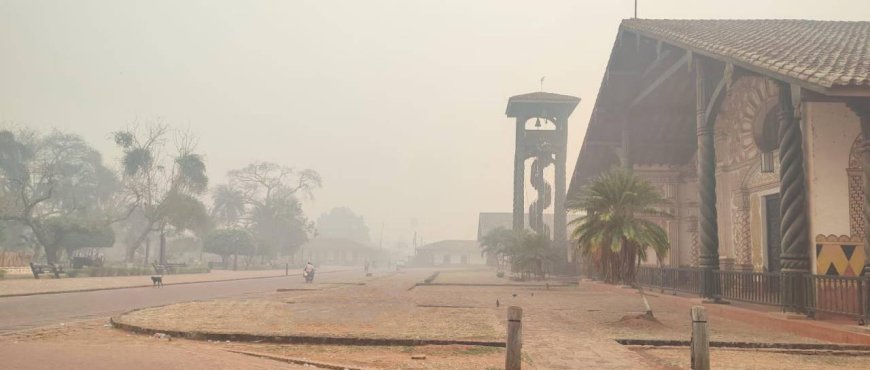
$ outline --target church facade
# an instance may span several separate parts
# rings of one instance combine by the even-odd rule
[[[864,138],[870,128],[870,22],[835,22],[792,20],[655,20],[630,19],[621,24],[568,191],[568,199],[581,195],[583,186],[610,166],[626,164],[657,186],[668,201],[660,206],[668,214],[655,219],[668,233],[672,251],[661,260],[665,266],[765,272],[794,272],[840,276],[860,276],[868,260],[865,210],[868,203],[865,166],[870,158]]]

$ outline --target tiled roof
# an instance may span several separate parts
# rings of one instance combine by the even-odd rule
[[[622,22],[622,28],[653,38],[715,56],[731,59],[736,64],[743,64],[772,72],[826,88],[837,87],[870,87],[870,22],[815,21],[807,20],[663,20],[629,19]]]

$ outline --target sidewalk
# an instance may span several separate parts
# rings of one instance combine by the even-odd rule
[[[16,279],[0,280],[0,297],[73,292],[151,286],[152,284],[149,276],[124,276],[120,277],[89,277],[53,279],[49,278],[33,279]],[[246,279],[276,277],[285,275],[285,270],[256,270],[246,271],[214,270],[209,273],[169,275],[164,275],[163,282],[168,285]],[[350,269],[352,267],[324,266],[319,272],[323,273]],[[291,269],[290,273],[295,274],[299,272],[295,269]]]

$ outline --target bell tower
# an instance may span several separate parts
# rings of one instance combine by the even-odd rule
[[[532,159],[530,178],[530,182],[536,193],[536,199],[529,205],[529,227],[535,232],[552,238],[555,246],[567,248],[567,213],[565,207],[566,185],[566,159],[568,118],[581,100],[577,97],[544,92],[536,92],[510,97],[506,110],[507,117],[515,119],[516,130],[514,172],[513,219],[513,230],[517,231],[525,228],[524,209],[525,172],[527,159]],[[554,206],[554,215],[553,230],[549,230],[543,218],[544,212],[550,205]],[[554,189],[544,178],[544,169],[550,165],[554,165],[555,178]]]

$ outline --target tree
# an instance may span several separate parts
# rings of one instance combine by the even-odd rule
[[[228,263],[228,258],[232,255],[236,256],[234,264],[234,270],[236,267],[238,255],[252,255],[255,251],[255,242],[252,236],[247,230],[239,228],[230,228],[228,229],[221,229],[215,230],[207,234],[204,240],[203,245],[206,251],[220,255],[224,263]]]
[[[308,169],[299,170],[269,162],[255,162],[243,168],[228,172],[229,183],[218,187],[215,192],[212,214],[218,222],[230,227],[243,227],[250,231],[256,242],[256,255],[264,257],[274,257],[279,254],[290,255],[308,239],[308,235],[312,230],[311,224],[305,216],[298,196],[313,198],[313,191],[322,186],[321,178],[316,171]]]
[[[250,228],[257,242],[257,255],[268,257],[273,257],[279,254],[288,255],[295,253],[296,249],[307,241],[311,228],[310,224],[304,216],[300,202],[291,194],[279,193],[266,204],[252,208]]]
[[[523,230],[518,232],[513,233],[512,241],[509,242],[506,252],[510,257],[512,267],[512,271],[521,273],[526,275],[533,274],[539,278],[546,278],[546,273],[549,269],[549,265],[557,261],[559,254],[551,245],[549,238],[545,235],[538,234],[527,230]]]
[[[113,133],[114,141],[123,151],[122,166],[124,170],[124,186],[127,193],[132,194],[133,206],[139,209],[145,220],[143,227],[127,249],[126,258],[128,262],[133,260],[137,250],[152,232],[157,232],[160,239],[159,259],[161,264],[165,263],[166,235],[171,231],[179,232],[196,224],[202,224],[201,216],[205,214],[205,208],[196,197],[204,193],[208,185],[208,180],[204,158],[195,152],[194,138],[188,133],[180,133],[176,134],[175,152],[170,155],[164,154],[168,148],[167,141],[170,132],[168,126],[158,124],[141,131],[134,128]],[[180,202],[186,206],[176,205]]]
[[[42,246],[47,262],[55,264],[58,260],[58,245],[54,236],[58,225],[78,225],[78,218],[107,225],[118,219],[116,209],[113,205],[117,181],[113,173],[103,165],[101,155],[78,136],[57,131],[44,135],[35,132],[23,131],[16,133],[0,130],[0,204],[0,221],[16,223],[26,226],[38,246]]]
[[[304,197],[313,198],[313,191],[321,187],[322,183],[321,177],[316,171],[309,169],[297,170],[293,168],[269,162],[254,162],[243,168],[229,172],[230,185],[241,190],[247,203],[255,206],[260,205],[266,205],[271,201],[278,191],[288,194],[300,194]]]
[[[585,215],[578,218],[570,223],[574,228],[572,236],[577,242],[582,255],[593,258],[599,270],[603,273],[605,281],[611,283],[619,282],[629,285],[634,284],[638,265],[647,258],[647,248],[652,248],[660,260],[668,253],[669,244],[666,232],[658,225],[647,218],[651,216],[668,216],[654,207],[667,203],[652,184],[634,174],[629,168],[615,167],[596,178],[584,189],[580,197],[569,201],[569,208],[579,211],[585,211]]]
[[[109,248],[115,243],[115,234],[110,225],[103,222],[64,217],[54,217],[46,221],[45,226],[48,236],[49,244],[47,250],[57,251],[62,247],[68,256],[72,256],[76,250],[88,248]]]
[[[508,254],[509,248],[515,243],[515,236],[513,231],[498,226],[498,228],[491,230],[485,235],[482,238],[480,242],[481,250],[481,255],[487,255],[492,256],[495,260],[499,271],[503,270],[505,262],[505,258]]]
[[[350,209],[346,207],[337,207],[322,215],[317,220],[316,225],[318,234],[327,237],[331,237],[344,238],[364,243],[370,242],[369,229],[363,217],[355,213]]]

